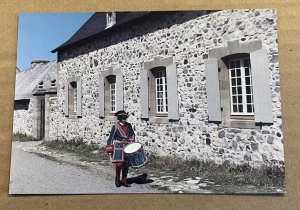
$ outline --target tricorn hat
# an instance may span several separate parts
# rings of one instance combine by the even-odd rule
[[[122,117],[128,118],[128,113],[123,110],[121,110],[117,112],[116,111],[115,116],[119,117],[123,116]]]

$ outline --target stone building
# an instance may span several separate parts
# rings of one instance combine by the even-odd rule
[[[134,125],[137,140],[144,144],[145,149],[159,155],[174,155],[185,158],[195,158],[205,160],[212,160],[218,163],[249,163],[253,165],[260,165],[265,162],[280,162],[284,161],[280,93],[276,15],[275,10],[267,9],[250,10],[200,11],[179,12],[96,13],[67,41],[52,52],[58,52],[58,81],[57,98],[51,101],[50,126],[50,139],[70,139],[78,137],[88,142],[95,141],[105,146],[111,126],[115,120],[113,116],[114,112],[123,109],[130,113],[129,121]]]
[[[16,75],[15,98],[14,109],[13,133],[20,133],[28,135],[38,139],[49,139],[49,124],[48,117],[50,112],[49,108],[50,100],[56,96],[56,82],[57,62],[55,61],[51,62],[43,60],[35,60],[31,62],[31,68],[24,71],[19,71],[17,68]]]

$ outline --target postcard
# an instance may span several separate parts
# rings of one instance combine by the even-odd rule
[[[232,10],[116,12],[24,14],[19,15],[18,44],[14,112],[14,119],[9,194],[13,195],[52,194],[192,193],[209,194],[285,194],[284,144],[283,140],[276,13],[276,9],[234,9]]]

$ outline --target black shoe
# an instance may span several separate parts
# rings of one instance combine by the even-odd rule
[[[148,175],[147,173],[143,173],[142,176],[143,179],[147,179]]]
[[[115,183],[116,187],[120,187],[121,185],[121,184],[120,180],[116,178],[115,181]]]
[[[128,183],[126,179],[127,178],[122,178],[121,183],[121,185],[127,187],[131,187],[130,183],[129,185]]]

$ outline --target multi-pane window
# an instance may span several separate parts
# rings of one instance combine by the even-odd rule
[[[110,75],[106,77],[105,84],[105,100],[104,98],[105,104],[105,111],[107,116],[114,115],[115,112],[118,111],[116,105],[116,94],[117,90],[116,81],[116,75]]]
[[[115,112],[116,110],[116,83],[114,82],[115,83],[111,83],[110,86],[110,94],[111,108],[111,112]]]
[[[168,108],[167,89],[167,85],[166,70],[157,70],[159,71],[155,71],[155,76],[156,84],[155,82],[156,88],[156,112],[160,114],[167,114],[168,112]]]
[[[109,12],[106,14],[107,20],[107,24],[106,28],[108,28],[112,26],[116,23],[116,13],[114,12]]]
[[[80,77],[75,76],[71,76],[73,77],[67,79],[67,83],[68,82],[65,87],[65,103],[64,112],[65,116],[71,117],[78,117],[78,118],[82,117],[82,96],[81,81]],[[55,80],[51,81],[51,84],[55,82],[53,81]]]
[[[72,82],[71,84],[72,88],[73,102],[73,110],[74,114],[77,114],[77,84],[76,82]]]
[[[250,61],[249,57],[246,58],[236,59],[229,60],[229,73],[230,83],[231,105],[231,114],[234,115],[254,115],[253,91],[252,84],[252,79]]]

